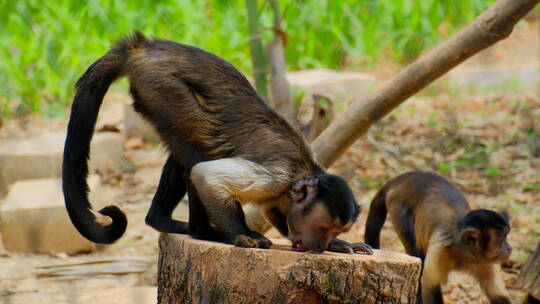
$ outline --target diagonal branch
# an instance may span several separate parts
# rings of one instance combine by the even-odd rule
[[[416,93],[460,63],[480,51],[507,37],[511,32],[516,23],[530,11],[540,0],[499,0],[471,24],[400,72],[373,94],[364,100],[358,100],[352,104],[339,120],[335,120],[313,143],[313,148],[316,158],[322,166],[328,167],[356,140],[369,130],[371,126],[408,98]]]

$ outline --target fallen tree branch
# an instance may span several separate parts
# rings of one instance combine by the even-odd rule
[[[313,143],[313,150],[318,161],[323,167],[328,167],[347,150],[350,145],[369,130],[371,126],[408,98],[463,61],[482,50],[507,37],[511,32],[516,23],[530,11],[540,0],[499,0],[471,24],[443,43],[401,71],[373,94],[364,100],[358,100],[352,104],[339,120],[335,120]]]

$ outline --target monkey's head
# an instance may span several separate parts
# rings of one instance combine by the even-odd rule
[[[326,249],[331,241],[340,233],[348,231],[357,218],[360,212],[360,208],[355,200],[352,192],[347,183],[341,178],[337,176],[326,174],[322,174],[314,178],[296,181],[291,188],[290,194],[292,201],[288,211],[287,222],[289,233],[288,237],[293,243],[293,250],[300,251],[322,252]]]
[[[470,212],[458,222],[458,226],[461,238],[461,244],[467,247],[474,260],[478,262],[485,262],[490,263],[503,261],[509,258],[512,250],[511,246],[507,241],[507,235],[510,230],[508,220],[508,216],[505,212],[499,213],[489,210],[481,209]]]

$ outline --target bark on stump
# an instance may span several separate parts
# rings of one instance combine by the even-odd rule
[[[158,276],[158,303],[329,303],[415,303],[420,271],[420,260],[401,253],[375,251],[373,256],[341,254],[334,253],[315,254],[292,252],[288,240],[273,240],[274,244],[273,249],[245,249],[219,243],[196,240],[180,235],[162,234],[160,238],[160,250]]]
[[[523,265],[521,272],[518,278],[517,285],[527,291],[528,291],[528,298],[526,303],[536,303],[540,302],[540,241],[535,251],[531,256],[526,264]]]

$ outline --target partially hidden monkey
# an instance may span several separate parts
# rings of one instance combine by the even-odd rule
[[[69,121],[63,161],[63,189],[67,211],[74,225],[83,236],[96,243],[114,243],[125,231],[128,219],[117,206],[107,206],[98,212],[113,219],[110,225],[98,224],[87,196],[88,189],[87,182],[89,146],[102,100],[111,83],[119,77],[128,76],[134,109],[153,124],[170,154],[164,166],[157,190],[145,222],[160,232],[189,234],[196,238],[222,242],[244,247],[268,248],[272,244],[269,239],[247,227],[241,204],[254,203],[258,205],[267,220],[293,242],[293,250],[315,252],[330,251],[372,253],[371,248],[363,243],[348,243],[335,237],[348,230],[358,217],[360,209],[347,183],[340,177],[328,174],[315,162],[309,149],[299,133],[261,99],[244,76],[229,63],[212,54],[198,48],[158,39],[148,39],[138,32],[131,37],[127,37],[89,67],[76,84],[76,92]],[[189,200],[189,223],[173,220],[172,211],[187,192]]]
[[[443,303],[440,285],[446,283],[449,272],[456,270],[466,271],[475,277],[492,304],[502,304],[511,303],[509,296],[499,272],[498,263],[509,258],[512,250],[506,239],[510,229],[507,214],[483,209],[471,211],[468,203],[456,187],[439,175],[423,172],[409,172],[394,178],[379,190],[371,203],[365,230],[365,242],[376,249],[380,249],[380,233],[388,213],[393,226],[407,253],[420,258],[423,263],[419,297],[418,302],[426,304]]]

